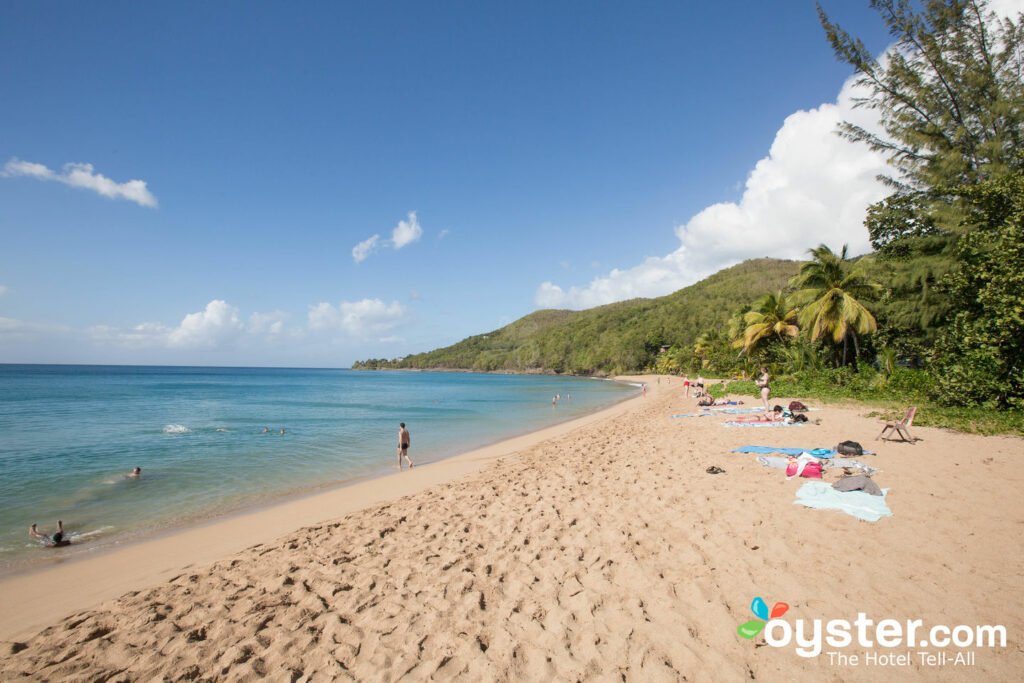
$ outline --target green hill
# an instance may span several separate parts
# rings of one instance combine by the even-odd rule
[[[634,299],[581,311],[559,310],[536,311],[498,330],[470,337],[450,346],[396,360],[370,360],[356,362],[353,367],[359,369],[434,369],[523,372],[548,372],[582,374],[634,372],[649,366],[663,345],[692,345],[702,333],[723,328],[734,310],[741,305],[750,303],[767,292],[784,288],[788,280],[797,273],[800,262],[763,258],[750,260],[718,272],[702,281],[666,296],[652,299]]]

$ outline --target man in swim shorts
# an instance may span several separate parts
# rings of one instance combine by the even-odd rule
[[[405,423],[400,423],[398,450],[398,464],[400,471],[402,468],[402,458],[404,456],[409,465],[410,469],[413,467],[413,463],[408,455],[408,451],[411,441],[409,433],[405,426]]]
[[[47,537],[39,533],[36,528],[36,523],[32,524],[29,529],[29,534],[35,538],[42,540],[45,547],[60,547],[70,545],[70,540],[65,537],[63,530],[62,520],[58,520],[57,527],[57,531],[51,536]]]

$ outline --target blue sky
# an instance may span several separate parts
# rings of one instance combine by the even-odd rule
[[[402,355],[442,346],[548,306],[580,308],[624,298],[665,294],[751,255],[797,256],[821,240],[866,250],[862,208],[883,195],[873,178],[880,160],[832,136],[835,121],[852,114],[843,89],[851,71],[835,61],[816,18],[813,2],[691,3],[4,3],[0,8],[0,167],[0,362],[346,366],[358,358]],[[867,2],[824,2],[830,15],[880,53],[889,39]],[[378,247],[357,263],[352,249],[376,235]]]

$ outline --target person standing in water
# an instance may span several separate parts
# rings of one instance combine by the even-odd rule
[[[404,456],[409,465],[410,470],[413,466],[413,463],[407,454],[411,443],[410,435],[404,424],[406,423],[400,423],[398,450],[398,466],[401,471],[402,467],[402,458]]]
[[[57,525],[57,530],[53,535],[48,537],[38,532],[36,523],[32,524],[29,529],[29,534],[33,537],[42,540],[45,547],[60,547],[70,545],[70,540],[65,537],[63,529],[62,520],[58,520]]]
[[[141,477],[141,467],[135,467],[131,472],[124,475],[127,478],[137,478]]]

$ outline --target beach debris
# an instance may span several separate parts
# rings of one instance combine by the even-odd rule
[[[710,474],[716,474],[723,473],[726,471],[722,468],[715,465],[707,468],[706,472]]]

